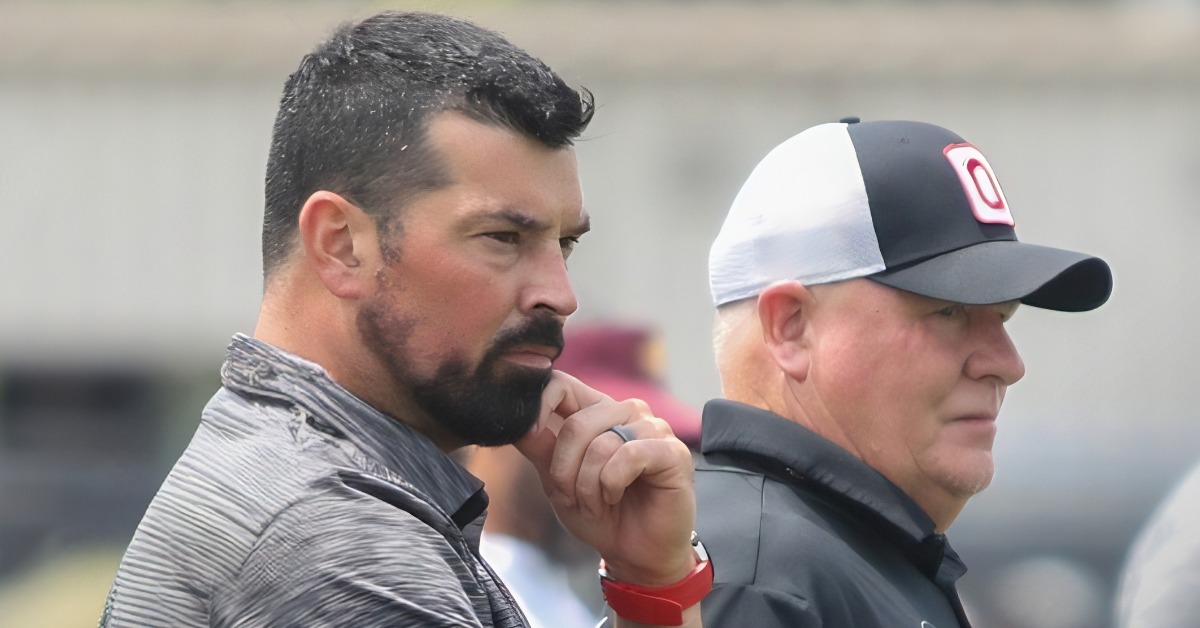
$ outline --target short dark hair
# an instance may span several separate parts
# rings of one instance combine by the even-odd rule
[[[428,118],[444,111],[458,111],[478,121],[511,129],[552,148],[567,147],[585,130],[594,110],[592,95],[585,88],[578,93],[543,63],[496,33],[462,20],[423,12],[385,12],[356,23],[343,24],[330,38],[304,57],[296,71],[286,80],[275,124],[266,172],[263,247],[264,276],[269,277],[290,255],[297,230],[298,213],[309,196],[320,189],[338,193],[370,213],[383,228],[394,212],[418,194],[447,185],[444,173],[426,144]]]

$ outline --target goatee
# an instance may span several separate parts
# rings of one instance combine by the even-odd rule
[[[529,318],[521,326],[500,332],[473,371],[466,360],[456,356],[442,364],[432,378],[421,378],[412,373],[406,350],[407,339],[413,331],[412,322],[394,318],[386,307],[368,307],[359,312],[358,325],[365,344],[385,361],[397,385],[407,389],[416,405],[441,427],[468,444],[493,446],[513,443],[529,431],[538,418],[542,393],[551,375],[551,370],[518,365],[503,359],[504,354],[519,345],[534,345],[554,348],[556,354],[563,348],[562,320],[553,314],[539,314]]]

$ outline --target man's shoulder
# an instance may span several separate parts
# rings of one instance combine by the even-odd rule
[[[735,459],[715,456],[697,465],[697,530],[713,562],[719,594],[706,603],[706,617],[740,617],[738,608],[767,608],[805,618],[819,617],[822,626],[920,625],[922,618],[937,618],[933,625],[956,625],[945,597],[868,514],[799,473],[791,473],[767,460]],[[808,625],[798,619],[789,625]]]
[[[721,564],[719,578],[726,582],[763,583],[776,578],[792,578],[797,571],[848,559],[856,554],[845,538],[852,525],[844,513],[818,493],[807,490],[801,482],[786,482],[766,472],[728,464],[701,462],[696,469],[697,513],[697,530],[714,560],[714,565]]]
[[[110,602],[117,618],[146,609],[175,614],[201,623],[210,612],[249,605],[248,590],[265,600],[297,588],[314,589],[324,583],[337,583],[336,571],[370,574],[374,580],[391,583],[408,581],[426,583],[407,594],[430,603],[449,604],[467,608],[459,582],[465,574],[462,553],[434,526],[436,514],[419,497],[382,477],[350,468],[294,469],[291,478],[281,472],[245,475],[230,467],[204,476],[195,464],[178,465],[153,501],[128,548],[117,574]],[[263,491],[254,486],[259,484],[271,485]]]
[[[148,509],[143,524],[157,520],[174,533],[191,530],[203,538],[214,539],[225,533],[252,543],[271,527],[278,528],[289,521],[314,523],[327,518],[312,516],[316,512],[352,518],[356,512],[375,513],[361,518],[362,525],[393,526],[402,521],[420,522],[437,528],[439,510],[403,479],[363,456],[354,447],[330,437],[282,407],[257,404],[232,393],[219,403],[220,393],[208,407],[194,437],[168,475]]]

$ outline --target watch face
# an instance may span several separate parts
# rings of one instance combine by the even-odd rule
[[[699,538],[697,532],[693,530],[691,533],[690,541],[697,555],[700,562],[704,562],[709,560],[709,556],[705,548]]]

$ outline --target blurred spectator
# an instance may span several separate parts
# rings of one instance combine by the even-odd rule
[[[1200,464],[1198,464],[1175,488],[1157,509],[1134,541],[1120,580],[1116,606],[1116,625],[1120,628],[1143,628],[1195,626],[1200,619],[1200,598],[1195,593],[1200,590]]]
[[[700,415],[699,410],[673,396],[665,386],[666,354],[665,345],[657,331],[647,326],[626,323],[594,322],[566,326],[564,351],[555,362],[555,368],[577,377],[582,381],[618,400],[637,398],[646,401],[655,415],[667,421],[678,438],[694,449],[698,448],[700,437]]]
[[[489,496],[488,513],[480,543],[480,553],[513,594],[533,628],[592,628],[601,618],[599,599],[585,600],[570,586],[575,572],[585,570],[589,572],[588,584],[593,588],[598,557],[590,548],[573,538],[558,521],[550,504],[540,487],[540,481],[534,466],[512,446],[477,448],[467,455],[467,469],[484,482]]]
[[[600,618],[601,599],[582,599],[569,585],[573,580],[584,582],[593,590],[597,560],[596,553],[567,533],[557,520],[532,465],[511,446],[478,448],[463,456],[469,471],[484,482],[491,500],[480,545],[482,555],[511,590],[535,628],[592,628]],[[655,415],[668,421],[678,438],[695,450],[700,440],[700,411],[671,395],[664,386],[665,347],[658,333],[646,326],[605,322],[568,325],[564,332],[565,347],[554,366],[615,399],[639,398],[646,401]]]

